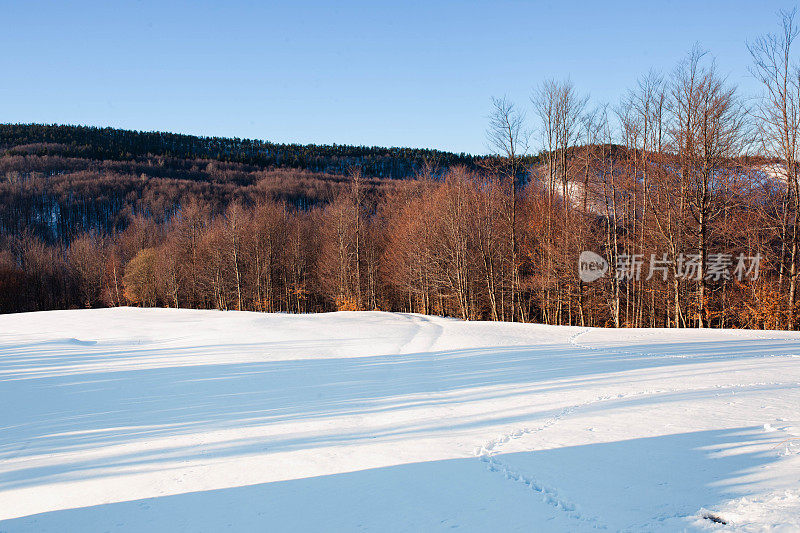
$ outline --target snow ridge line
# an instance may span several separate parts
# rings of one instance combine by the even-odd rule
[[[583,350],[592,351],[601,351],[618,355],[635,356],[647,356],[668,359],[682,359],[694,357],[692,355],[682,354],[666,354],[655,352],[634,351],[611,347],[603,347],[586,345],[578,342],[579,338],[596,328],[587,327],[572,335],[567,339],[569,344]],[[749,355],[746,357],[756,357],[760,358],[781,357],[800,358],[800,354],[785,353],[779,354],[763,353],[759,355]],[[742,355],[719,355],[717,359],[737,359],[743,357]],[[763,337],[753,337],[762,340],[766,340],[785,341],[786,339]]]

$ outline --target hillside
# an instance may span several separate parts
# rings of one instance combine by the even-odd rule
[[[698,326],[795,329],[792,280],[784,274],[800,257],[786,240],[798,235],[787,224],[794,219],[785,180],[770,179],[764,158],[721,155],[711,163],[672,152],[668,145],[659,154],[607,143],[550,150],[535,158],[509,157],[487,160],[429,151],[354,147],[303,147],[250,141],[104,129],[36,125],[5,127],[7,149],[0,154],[0,313],[131,305],[223,310],[308,312],[342,310],[400,311],[475,319],[590,326]],[[578,258],[589,250],[611,265],[603,278],[588,286],[577,274]],[[625,259],[641,258],[628,272]],[[664,263],[655,277],[655,257]],[[684,268],[689,260],[698,262],[697,269]]]
[[[159,222],[170,220],[182,207],[192,203],[207,205],[213,212],[222,212],[232,201],[249,205],[265,199],[279,201],[300,209],[326,204],[346,187],[346,174],[357,166],[367,179],[365,185],[372,194],[394,187],[393,181],[410,178],[426,169],[441,172],[458,165],[474,168],[482,158],[427,149],[367,147],[363,146],[282,144],[239,138],[202,137],[162,132],[146,132],[94,127],[32,124],[0,124],[0,235],[33,234],[48,242],[69,242],[75,235],[88,231],[109,234],[125,229],[133,217],[142,216]]]
[[[205,137],[164,132],[150,132],[80,126],[32,124],[0,124],[0,150],[6,150],[8,155],[52,155],[99,160],[127,161],[145,157],[163,157],[181,159],[201,159],[243,164],[260,168],[290,168],[330,174],[344,174],[351,166],[358,165],[368,176],[397,179],[411,177],[428,162],[446,168],[457,165],[473,166],[480,158],[463,153],[458,154],[431,149],[337,145],[307,145],[274,143],[260,140],[218,137]]]
[[[451,531],[619,531],[795,531],[800,528],[800,417],[800,334],[791,332],[634,329],[614,330],[461,321],[416,315],[369,312],[308,315],[119,308],[0,316],[0,378],[5,396],[0,427],[0,530],[5,532],[116,531]]]

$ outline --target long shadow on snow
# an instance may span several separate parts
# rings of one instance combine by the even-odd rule
[[[607,373],[668,366],[671,376],[697,375],[698,369],[686,365],[738,358],[756,359],[768,355],[794,354],[800,352],[800,342],[764,343],[740,340],[628,346],[624,352],[586,350],[565,344],[442,351],[409,355],[174,366],[102,372],[80,370],[81,362],[157,356],[174,357],[178,365],[185,354],[277,349],[286,343],[210,346],[177,349],[165,347],[100,351],[81,355],[61,364],[70,364],[64,375],[37,376],[37,369],[21,375],[16,370],[30,357],[32,366],[39,369],[41,355],[29,345],[0,349],[0,380],[6,398],[0,430],[0,459],[121,444],[168,435],[346,415],[356,416],[411,407],[432,406],[446,403],[493,399],[533,392],[561,391],[566,394],[580,386],[605,383]],[[286,450],[354,441],[368,436],[399,437],[425,432],[502,424],[551,416],[556,413],[544,411],[510,416],[501,412],[432,428],[417,424],[397,425],[381,433],[334,433],[313,438],[267,439],[242,439],[207,447],[203,456],[232,455]],[[42,469],[19,469],[0,478],[0,488],[36,483],[51,476],[88,476],[94,468],[169,460],[182,454],[192,456],[196,451],[179,449],[147,451],[119,456],[92,463],[67,463]],[[40,396],[58,400],[42,407]]]
[[[746,475],[777,459],[773,453],[755,453],[748,447],[767,438],[756,428],[739,428],[670,435],[494,456],[514,473],[511,480],[475,458],[423,462],[331,475],[173,495],[44,513],[0,522],[1,532],[122,531],[274,531],[351,530],[399,531],[444,530],[459,526],[471,531],[501,530],[574,531],[590,530],[597,525],[614,530],[650,530],[671,519],[694,515],[701,508],[712,508],[751,489]]]

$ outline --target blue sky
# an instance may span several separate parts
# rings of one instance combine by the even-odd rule
[[[0,0],[0,121],[82,124],[264,139],[277,142],[328,143],[426,147],[485,154],[485,129],[491,96],[506,96],[527,107],[531,89],[544,78],[570,76],[579,90],[590,93],[594,102],[613,102],[651,68],[669,71],[696,41],[715,55],[719,69],[747,95],[756,89],[746,70],[749,60],[744,41],[777,28],[776,10],[795,5],[785,1],[477,2],[239,2],[49,2]]]

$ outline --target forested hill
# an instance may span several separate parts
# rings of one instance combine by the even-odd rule
[[[427,162],[437,167],[448,168],[458,165],[474,166],[479,158],[468,154],[458,154],[429,149],[369,147],[363,146],[281,144],[249,139],[198,136],[160,132],[146,132],[97,127],[29,124],[0,124],[0,149],[11,155],[21,154],[54,155],[101,160],[123,161],[146,156],[160,156],[184,159],[206,159],[245,164],[263,168],[291,168],[331,174],[342,174],[356,164],[366,175],[381,178],[405,178],[413,175]]]

